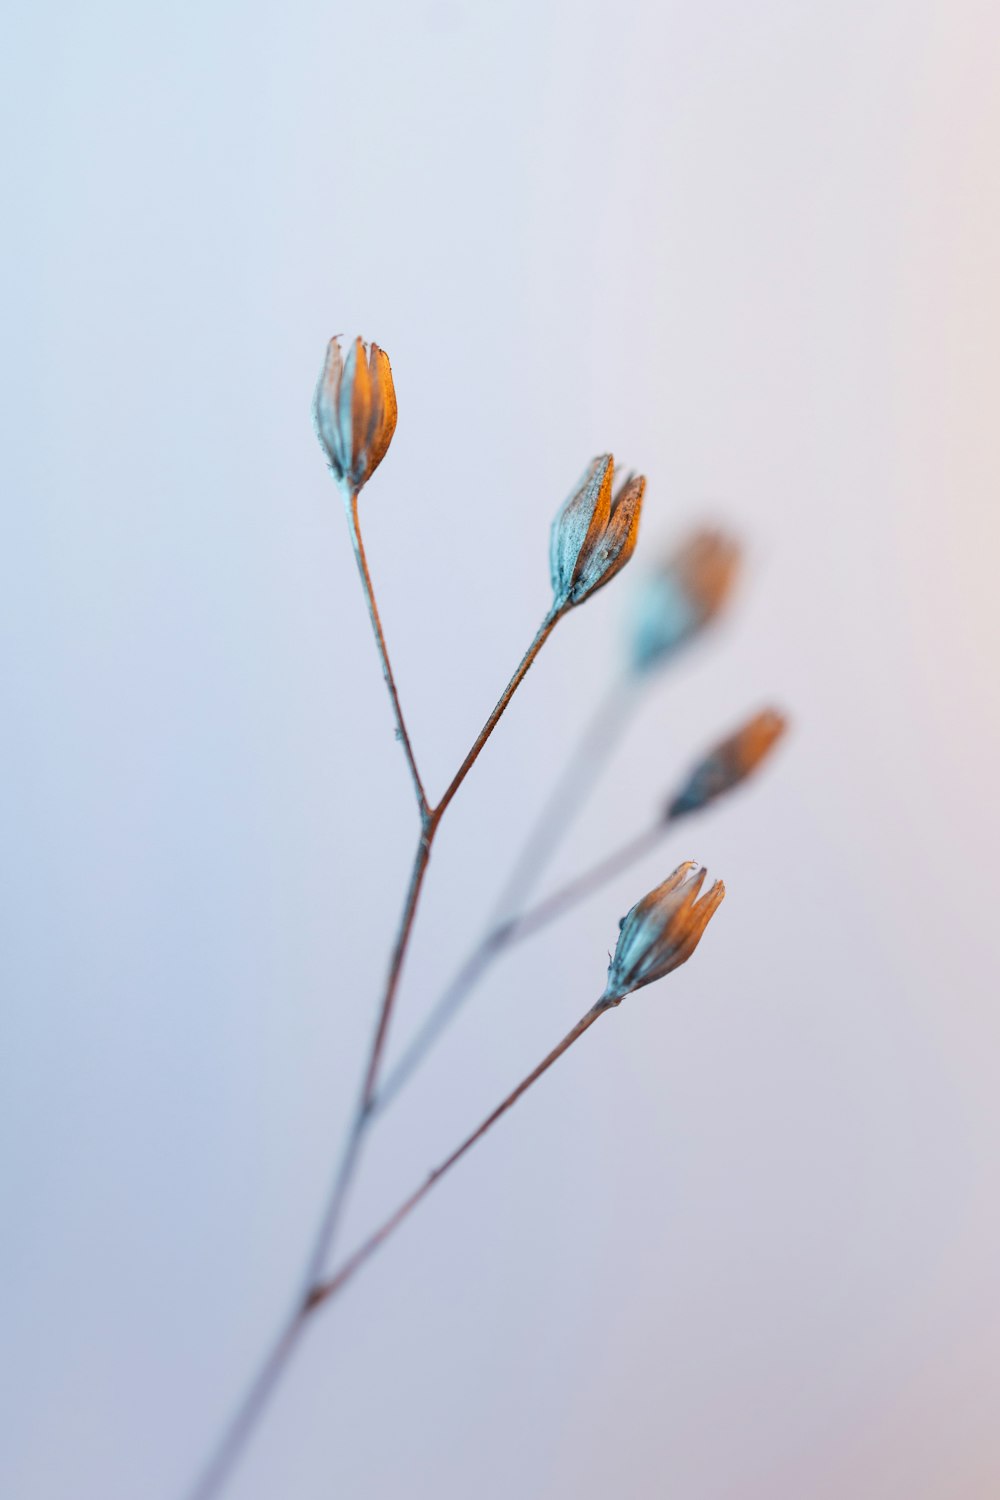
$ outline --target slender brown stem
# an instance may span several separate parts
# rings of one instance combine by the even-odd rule
[[[571,908],[654,848],[666,835],[670,820],[660,815],[654,823],[583,873],[559,888],[549,896],[516,918],[503,929],[505,944],[513,944],[530,936],[562,915]]]
[[[187,1500],[209,1500],[220,1492],[242,1450],[244,1445],[282,1374],[303,1330],[310,1310],[303,1305],[297,1305],[261,1365],[245,1397],[202,1473],[188,1493]]]
[[[346,495],[352,541],[386,682],[396,718],[397,730],[405,749],[421,814],[421,832],[395,941],[360,1096],[303,1279],[301,1295],[282,1334],[261,1367],[189,1500],[211,1500],[218,1494],[276,1386],[305,1321],[316,1303],[316,1289],[335,1238],[368,1125],[395,999],[434,837],[443,815],[564,610],[550,610],[498,702],[437,807],[428,806],[400,708],[360,534],[356,491]]]
[[[508,948],[529,937],[560,916],[658,844],[666,834],[670,820],[661,815],[652,825],[592,867],[519,916],[492,927],[469,954],[397,1063],[388,1074],[371,1103],[370,1114],[380,1114],[403,1087],[424,1060],[459,1010],[486,969]]]
[[[432,1050],[482,975],[505,945],[507,928],[496,928],[488,932],[470,952],[404,1051],[398,1062],[390,1070],[372,1102],[372,1114],[381,1114],[407,1083]]]
[[[385,641],[360,530],[358,510],[358,490],[345,487],[344,495],[352,544],[360,576],[385,682],[388,690],[396,723],[397,737],[402,744],[412,779],[421,819],[426,820],[430,810],[424,787],[418,769],[399,699]]]
[[[536,635],[500,698],[438,804],[433,813],[435,821],[439,820],[456,794],[496,726],[514,694],[565,610],[565,606],[552,608],[546,616]]]
[[[410,1213],[441,1177],[466,1153],[543,1073],[608,1009],[619,1002],[602,997],[548,1055],[436,1169],[327,1281],[315,1280],[304,1298],[297,1303],[263,1362],[241,1404],[198,1480],[188,1494],[187,1500],[211,1500],[221,1491],[286,1367],[313,1312],[335,1295]]]
[[[579,1038],[605,1011],[618,1002],[602,997],[577,1023],[557,1045],[486,1118],[425,1180],[344,1263],[330,1279],[315,1288],[308,1305],[311,1311],[338,1293],[357,1271],[386,1240],[446,1173],[459,1161],[516,1102]]]
[[[320,1275],[334,1237],[357,1163],[370,1116],[399,980],[433,841],[444,812],[465,778],[560,616],[561,611],[553,610],[547,614],[534,639],[441,801],[427,813],[394,946],[361,1094],[307,1272],[306,1293]]]
[[[369,1118],[390,1019],[403,963],[430,854],[434,824],[422,835],[417,849],[403,910],[393,947],[387,979],[360,1097],[352,1121],[303,1282],[303,1299],[308,1298],[322,1271],[337,1229],[348,1191],[358,1160]]]
[[[631,672],[612,679],[593,717],[588,723],[552,789],[497,899],[492,927],[501,925],[520,911],[529,892],[544,870],[575,816],[584,804],[599,774],[628,723],[632,711],[638,700],[638,679]]]

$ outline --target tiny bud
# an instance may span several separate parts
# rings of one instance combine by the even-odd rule
[[[593,461],[557,515],[552,527],[550,549],[551,578],[557,607],[575,606],[609,581],[628,561],[636,545],[641,507],[646,482],[643,476],[628,476],[613,494],[614,462],[609,454]]]
[[[696,763],[682,787],[669,803],[665,816],[670,819],[698,810],[736,786],[753,773],[770,752],[787,728],[787,719],[775,709],[765,709],[752,717],[730,736],[717,744]]]
[[[640,672],[664,660],[707,625],[720,611],[730,594],[740,563],[740,546],[734,539],[717,530],[704,529],[692,533],[676,552],[668,556],[658,572],[649,578],[640,594],[632,644],[633,665]]]
[[[718,880],[698,899],[706,874],[706,869],[687,861],[678,867],[668,879],[637,903],[621,922],[618,942],[609,968],[605,999],[611,1004],[618,1004],[625,995],[658,979],[680,966],[692,955],[709,921],[725,895],[724,884]]]
[[[315,392],[313,410],[315,430],[335,478],[357,490],[365,484],[385,455],[396,426],[397,407],[389,360],[384,351],[373,342],[369,348],[359,337],[353,341],[344,360],[338,337],[329,340],[323,368]]]

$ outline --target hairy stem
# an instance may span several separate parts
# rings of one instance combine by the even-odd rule
[[[317,1307],[337,1294],[359,1269],[390,1236],[434,1186],[488,1131],[516,1102],[583,1034],[614,1002],[602,997],[577,1023],[557,1045],[486,1118],[425,1180],[344,1263],[330,1279],[316,1288],[310,1301],[310,1309]]]

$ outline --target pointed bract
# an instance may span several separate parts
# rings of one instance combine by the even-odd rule
[[[613,460],[609,454],[594,459],[585,471],[576,487],[562,506],[553,523],[550,539],[550,568],[553,591],[557,599],[568,598],[576,581],[582,558],[586,556],[605,526],[610,512]]]
[[[373,343],[371,347],[370,372],[374,403],[378,418],[377,425],[373,425],[369,455],[369,473],[373,472],[385,455],[394,432],[397,418],[397,406],[389,358],[379,346]]]
[[[608,523],[602,535],[598,538],[582,568],[573,593],[573,602],[577,604],[610,581],[626,564],[634,551],[638,537],[639,522],[646,481],[642,475],[628,479],[619,489],[612,502]]]
[[[339,393],[343,370],[343,360],[338,339],[333,338],[328,343],[323,366],[315,391],[313,403],[313,413],[315,429],[320,442],[326,452],[330,465],[339,473],[345,466],[345,458],[340,443],[339,408]]]
[[[345,448],[349,452],[350,473],[355,476],[362,472],[367,459],[371,422],[371,384],[366,353],[361,338],[356,338],[350,347],[345,362],[340,394],[340,422]]]
[[[626,995],[666,975],[688,960],[694,951],[710,919],[724,897],[725,889],[722,881],[716,881],[704,895],[700,895],[706,874],[706,869],[687,862],[678,867],[669,877],[634,906],[621,922],[618,942],[609,968],[605,999],[615,1005]]]
[[[367,482],[387,451],[396,425],[397,407],[389,359],[379,347],[372,343],[370,351],[360,338],[353,341],[345,359],[341,351],[339,338],[330,339],[313,403],[314,425],[331,469],[338,481],[357,491]]]

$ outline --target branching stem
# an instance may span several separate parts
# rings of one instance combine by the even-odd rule
[[[415,856],[408,889],[394,945],[361,1093],[308,1269],[306,1295],[321,1273],[333,1242],[373,1108],[380,1069],[399,982],[433,841],[445,811],[478,757],[511,699],[560,617],[560,611],[552,610],[547,615],[501,697],[438,805],[426,814]]]
[[[362,1087],[330,1193],[306,1267],[300,1297],[190,1495],[190,1500],[214,1500],[231,1472],[285,1368],[310,1314],[327,1295],[320,1278],[332,1247],[372,1112],[380,1069],[399,982],[433,842],[443,816],[484,747],[516,691],[563,613],[565,605],[550,609],[504,691],[436,807],[429,804],[417,766],[399,700],[385,642],[360,531],[356,489],[344,492],[352,543],[399,738],[404,748],[420,813],[421,830],[403,908],[394,944]],[[576,1038],[573,1033],[499,1110],[496,1117]],[[428,1188],[428,1183],[404,1211],[408,1211]],[[382,1239],[390,1231],[383,1226]]]
[[[491,927],[499,926],[517,915],[587,797],[626,727],[639,697],[640,680],[632,672],[613,678],[565,764],[519,854],[497,900]]]
[[[442,1177],[462,1158],[513,1105],[579,1038],[604,1012],[619,1002],[602,997],[576,1024],[557,1045],[486,1118],[424,1181],[343,1264],[331,1278],[316,1288],[308,1306],[313,1309],[335,1296],[370,1257],[389,1237]]]
[[[586,871],[519,916],[498,924],[488,931],[469,954],[397,1063],[388,1073],[371,1104],[371,1114],[380,1114],[405,1085],[430,1052],[462,1006],[481,976],[503,952],[542,929],[660,843],[672,821],[661,815],[653,824]]]

